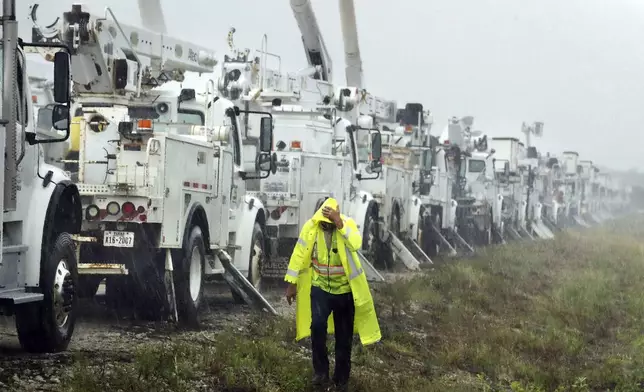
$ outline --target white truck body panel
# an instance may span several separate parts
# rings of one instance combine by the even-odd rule
[[[577,169],[579,157],[578,153],[574,152],[564,152],[562,155],[563,167],[565,175],[577,175]]]
[[[494,158],[496,161],[495,168],[497,172],[502,172],[504,169],[504,164],[506,161],[509,165],[509,169],[510,173],[516,173],[519,165],[519,160],[521,156],[521,148],[519,140],[514,138],[491,138],[488,142],[489,149],[495,149]]]

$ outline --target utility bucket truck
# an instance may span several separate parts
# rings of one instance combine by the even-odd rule
[[[588,160],[579,160],[580,174],[580,190],[579,188],[580,205],[579,216],[580,220],[586,223],[589,227],[593,221],[592,217],[590,216],[591,184],[592,179],[595,173],[592,161]]]
[[[554,179],[554,186],[557,191],[557,203],[562,205],[561,214],[557,216],[557,224],[567,227],[574,225],[580,225],[578,217],[580,209],[581,200],[579,195],[580,181],[579,173],[580,169],[578,164],[579,154],[574,151],[565,151],[561,156],[561,163],[560,170],[556,172]]]
[[[420,169],[413,184],[415,192],[421,200],[420,219],[418,226],[417,241],[423,250],[429,257],[433,257],[444,251],[448,251],[451,256],[457,256],[458,240],[455,248],[452,244],[453,239],[457,238],[456,217],[457,203],[453,196],[454,185],[459,174],[450,157],[454,151],[449,143],[441,144],[438,137],[431,136],[428,129],[420,161]]]
[[[411,236],[413,225],[417,225],[421,207],[418,198],[414,204],[412,196],[412,183],[413,171],[408,168],[395,164],[392,159],[385,163],[385,157],[391,158],[395,153],[395,138],[400,137],[386,125],[395,123],[396,108],[394,102],[386,101],[354,88],[339,88],[336,93],[334,102],[339,115],[348,120],[344,124],[348,137],[347,152],[351,155],[354,177],[360,182],[350,197],[350,215],[357,221],[358,227],[363,228],[363,251],[368,259],[372,260],[381,268],[391,268],[397,258],[410,270],[418,269],[420,263],[416,256],[423,257],[422,262],[432,263]],[[382,150],[382,156],[376,155]]]
[[[543,216],[544,202],[544,197],[547,193],[547,185],[548,177],[543,161],[535,147],[528,147],[526,152],[527,156],[524,167],[524,176],[526,188],[526,211],[527,229],[532,235],[542,239],[551,239],[555,237],[552,232],[544,222]]]
[[[343,213],[348,213],[347,202],[353,180],[352,163],[344,157],[335,155],[334,128],[340,119],[336,118],[330,102],[334,87],[328,82],[315,77],[321,75],[314,67],[299,74],[282,74],[278,60],[276,69],[268,65],[268,59],[280,59],[266,51],[267,37],[263,38],[263,48],[251,56],[250,49],[238,51],[232,46],[232,29],[229,41],[233,55],[225,55],[218,87],[221,96],[232,100],[240,106],[253,111],[269,111],[273,117],[275,129],[273,147],[276,152],[275,173],[271,178],[260,182],[253,188],[249,188],[247,194],[261,200],[267,211],[266,230],[269,253],[262,258],[261,277],[283,277],[287,269],[288,261],[302,228],[327,197],[333,197],[339,200]],[[244,118],[242,129],[250,147],[257,138],[258,122]],[[365,261],[365,269],[369,278],[383,280],[382,276]]]
[[[503,197],[502,210],[503,234],[514,240],[520,239],[524,236],[531,236],[525,229],[525,211],[527,203],[524,194],[525,187],[524,183],[522,162],[525,156],[525,147],[517,138],[507,137],[492,137],[489,142],[489,147],[495,150],[494,157],[494,162],[496,177]]]
[[[44,162],[42,150],[43,145],[63,142],[69,137],[70,57],[67,52],[58,52],[52,59],[54,64],[52,122],[55,130],[65,132],[63,137],[41,139],[36,133],[35,113],[30,86],[25,49],[33,45],[18,40],[18,25],[15,12],[15,1],[4,0],[2,4],[2,44],[0,51],[3,74],[0,89],[2,93],[0,126],[3,130],[0,145],[5,157],[1,173],[4,190],[0,195],[0,205],[3,211],[2,228],[2,256],[0,260],[0,312],[5,315],[15,315],[18,338],[23,348],[31,352],[54,352],[66,349],[73,334],[77,313],[77,297],[75,289],[78,283],[77,257],[71,235],[79,232],[81,225],[80,193],[63,171]]]
[[[411,235],[415,230],[412,225],[417,224],[420,211],[420,204],[417,199],[415,206],[412,197],[412,183],[413,171],[393,165],[383,164],[383,156],[374,155],[372,146],[381,146],[385,155],[388,148],[396,144],[391,142],[396,135],[391,129],[392,124],[396,124],[397,105],[395,101],[380,98],[368,93],[364,86],[362,65],[353,0],[339,0],[340,22],[343,35],[346,68],[345,72],[347,85],[336,89],[333,102],[339,115],[347,121],[346,129],[349,138],[348,151],[351,155],[354,176],[360,183],[351,197],[350,212],[363,232],[363,250],[369,259],[373,260],[383,267],[391,267],[396,257],[409,269],[416,270],[420,264],[414,253],[423,254]],[[421,261],[432,262],[425,256]]]
[[[535,181],[535,186],[538,188],[541,215],[541,219],[544,225],[553,233],[557,232],[560,228],[556,225],[556,218],[558,213],[559,207],[556,189],[554,187],[554,179],[560,169],[559,166],[559,160],[548,153],[544,154],[540,155],[537,175]]]
[[[453,117],[449,121],[439,140],[441,144],[448,147],[446,157],[449,170],[454,179],[452,195],[456,202],[455,224],[457,229],[452,233],[451,244],[472,253],[475,246],[486,246],[492,243],[503,241],[502,233],[501,208],[503,197],[499,192],[495,176],[494,155],[494,150],[488,151],[488,145],[487,136],[483,135],[481,131],[472,131],[473,117],[467,116],[460,119]]]
[[[407,103],[404,108],[397,110],[396,124],[383,124],[383,145],[387,145],[383,163],[412,172],[412,195],[407,207],[409,211],[409,233],[403,239],[405,246],[420,260],[433,264],[431,257],[436,256],[442,247],[446,245],[450,250],[455,251],[443,235],[444,231],[454,227],[455,201],[452,200],[450,180],[445,167],[444,152],[440,161],[435,158],[442,152],[437,139],[430,135],[433,117],[430,111],[425,111],[421,103]]]
[[[545,197],[547,193],[547,188],[549,185],[549,170],[546,166],[536,147],[532,146],[531,141],[532,136],[539,137],[543,136],[543,130],[544,126],[543,122],[534,122],[531,126],[523,122],[521,131],[526,135],[526,156],[520,163],[523,182],[525,192],[524,196],[525,204],[525,228],[529,236],[545,239],[553,239],[554,235],[544,222],[543,216]]]
[[[261,200],[245,195],[245,180],[267,177],[270,173],[272,134],[271,113],[260,114],[260,149],[251,165],[245,163],[239,119],[241,110],[229,101],[215,95],[210,80],[205,98],[197,97],[194,89],[154,88],[168,81],[182,82],[185,72],[212,73],[216,62],[212,51],[166,35],[119,23],[109,8],[101,15],[91,14],[76,3],[50,31],[39,29],[34,35],[45,41],[59,41],[71,48],[74,86],[74,122],[76,140],[64,161],[76,166],[83,213],[82,233],[74,238],[79,243],[81,287],[85,294],[92,295],[105,277],[107,297],[134,299],[138,316],[155,319],[164,316],[189,323],[197,322],[198,310],[202,302],[205,277],[223,277],[232,287],[235,298],[275,312],[249,281],[250,271],[257,270],[264,245],[266,218]]]

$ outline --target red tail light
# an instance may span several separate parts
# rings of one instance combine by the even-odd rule
[[[122,213],[125,215],[132,215],[136,210],[136,209],[133,203],[129,202],[125,202],[121,207]]]
[[[282,214],[287,208],[286,206],[282,206],[273,210],[270,215],[273,220],[279,220]]]

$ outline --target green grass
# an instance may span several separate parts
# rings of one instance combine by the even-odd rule
[[[517,244],[487,249],[473,259],[456,261],[415,277],[373,287],[383,335],[383,343],[365,348],[356,346],[353,359],[352,386],[354,391],[554,391],[637,391],[644,387],[644,255],[644,223],[621,223],[602,228],[562,234],[554,241]],[[98,366],[89,359],[79,358],[63,383],[62,390],[88,392],[108,390],[133,392],[210,390],[219,391],[307,391],[310,377],[310,355],[307,345],[294,343],[294,320],[280,318],[270,321],[258,318],[250,321],[246,328],[177,336],[171,343],[143,345],[131,362],[114,364],[110,367]]]

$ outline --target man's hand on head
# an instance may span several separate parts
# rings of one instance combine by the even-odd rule
[[[331,208],[327,206],[328,207],[324,207],[322,212],[323,216],[330,220],[335,224],[337,229],[342,229],[343,227],[343,222],[340,213],[339,206],[334,209]]]

